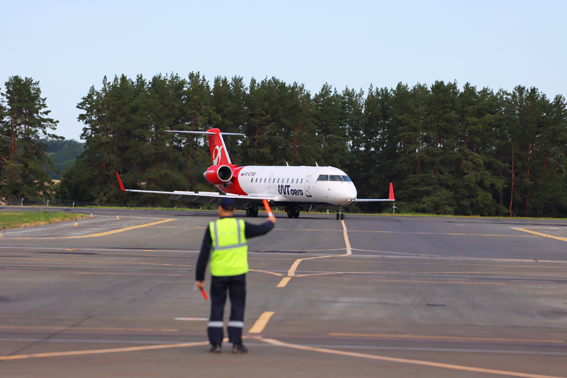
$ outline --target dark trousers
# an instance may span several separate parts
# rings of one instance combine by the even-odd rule
[[[226,301],[227,291],[229,295],[231,304],[231,309],[230,318],[228,324],[228,334],[230,342],[240,344],[242,343],[242,333],[244,317],[246,290],[246,274],[235,276],[212,276],[210,289],[211,307],[211,313],[207,331],[210,343],[213,344],[218,344],[222,343],[223,335],[223,314]]]

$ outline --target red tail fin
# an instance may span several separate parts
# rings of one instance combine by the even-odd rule
[[[213,161],[213,165],[230,165],[232,164],[229,156],[223,139],[220,130],[216,128],[212,128],[206,131],[216,134],[215,135],[209,134],[208,138],[212,161]]]
[[[390,185],[389,196],[389,200],[395,200],[393,187],[393,183],[391,181]]]

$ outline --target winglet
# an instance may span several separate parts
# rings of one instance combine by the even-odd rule
[[[119,176],[118,172],[116,172],[116,173],[120,187],[120,188],[122,191],[126,191],[126,189],[125,189],[123,184]]]
[[[395,201],[393,186],[393,184],[391,181],[390,185],[389,196],[389,200],[391,200]]]

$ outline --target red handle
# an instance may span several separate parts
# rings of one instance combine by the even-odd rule
[[[271,216],[272,214],[272,212],[267,200],[265,198],[263,201],[264,208],[265,206],[266,211],[268,214],[268,216]]]
[[[208,298],[208,297],[204,289],[201,289],[201,292],[205,300],[209,299]]]

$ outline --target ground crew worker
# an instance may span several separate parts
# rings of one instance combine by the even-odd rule
[[[231,304],[231,311],[228,326],[229,342],[233,343],[232,353],[239,354],[249,352],[242,342],[246,288],[246,275],[248,271],[247,250],[247,238],[263,235],[270,231],[275,225],[276,219],[274,215],[269,216],[267,221],[260,225],[254,225],[232,217],[236,205],[231,198],[223,198],[218,205],[219,219],[210,223],[205,233],[196,268],[196,285],[201,291],[204,287],[204,279],[206,267],[211,253],[211,246],[213,250],[210,264],[211,276],[210,296],[211,300],[211,312],[207,330],[211,348],[210,353],[220,353],[223,337],[223,314],[228,290]]]

